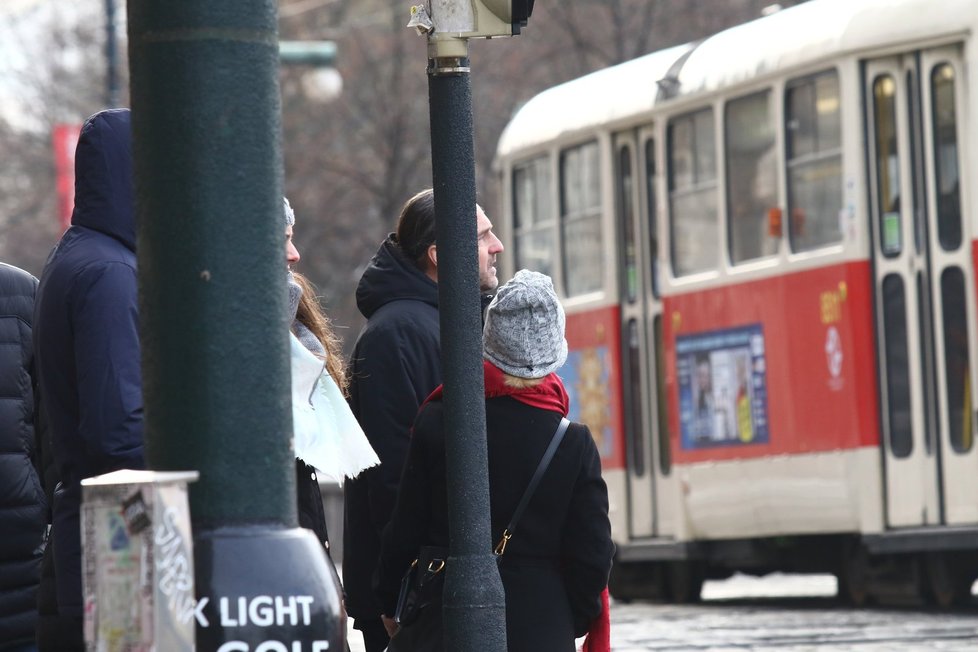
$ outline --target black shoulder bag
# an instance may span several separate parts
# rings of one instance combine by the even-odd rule
[[[394,619],[402,627],[407,627],[418,619],[423,609],[441,596],[444,578],[443,573],[447,561],[448,551],[445,547],[423,546],[419,551],[419,557],[413,562],[402,578]],[[507,544],[515,532],[518,523],[523,513],[556,452],[570,423],[568,419],[562,418],[548,446],[515,511],[494,550],[497,559],[503,555]]]

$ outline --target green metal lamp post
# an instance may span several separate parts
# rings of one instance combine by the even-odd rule
[[[199,0],[195,2],[134,2],[129,5],[129,38],[147,461],[154,470],[198,470],[201,478],[189,491],[195,548],[197,651],[302,650],[341,650],[345,639],[338,581],[319,542],[310,531],[298,528],[292,431],[282,189],[281,120],[276,0]]]

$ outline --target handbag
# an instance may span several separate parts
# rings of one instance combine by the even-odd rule
[[[408,627],[420,617],[422,610],[436,600],[441,598],[444,579],[443,574],[447,561],[448,549],[437,546],[424,546],[420,548],[418,558],[412,562],[402,578],[394,619],[402,627]],[[494,550],[497,560],[505,553],[506,546],[516,530],[516,526],[557,450],[570,423],[568,419],[562,418],[519,503]]]
[[[448,552],[447,548],[438,546],[424,546],[420,548],[418,558],[412,562],[402,578],[394,619],[402,627],[409,626],[417,620],[422,610],[441,596],[444,578],[443,573],[446,564]]]

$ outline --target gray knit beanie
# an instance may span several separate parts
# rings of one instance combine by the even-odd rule
[[[507,374],[522,378],[541,378],[559,368],[566,361],[568,350],[565,335],[565,315],[549,276],[536,272],[521,269],[511,280],[500,287],[487,310],[483,336],[484,357]]]
[[[295,225],[295,214],[292,208],[288,199],[283,196],[284,206],[284,219],[286,227]]]

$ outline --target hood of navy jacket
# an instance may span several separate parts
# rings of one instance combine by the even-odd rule
[[[366,268],[358,285],[356,294],[358,309],[368,319],[382,306],[392,301],[410,299],[423,302],[438,308],[438,285],[405,257],[397,243],[394,234],[389,234]]]
[[[136,236],[133,193],[130,113],[129,109],[113,109],[97,113],[88,119],[81,130],[75,156],[75,202],[71,224],[89,228],[117,239],[133,252],[136,248]],[[119,170],[129,170],[130,174],[119,174]]]

